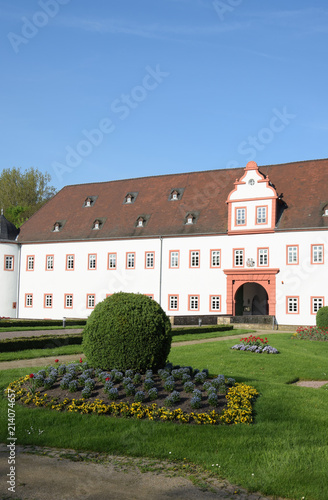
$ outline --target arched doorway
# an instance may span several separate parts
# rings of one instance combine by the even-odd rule
[[[268,315],[268,295],[264,287],[258,283],[252,282],[247,282],[240,286],[237,290],[235,294],[234,300],[235,304],[235,316],[244,315]]]

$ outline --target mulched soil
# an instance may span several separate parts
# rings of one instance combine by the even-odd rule
[[[180,402],[168,408],[172,410],[179,408],[184,412],[189,413],[209,413],[214,410],[219,414],[226,407],[227,401],[224,394],[218,394],[218,404],[215,408],[207,403],[207,393],[202,391],[202,407],[199,409],[192,409],[190,405],[190,401],[192,397],[192,393],[188,393],[183,390],[183,382],[180,380],[176,380],[174,389],[180,393]],[[60,383],[63,376],[59,376],[52,388],[47,390],[42,387],[35,389],[42,395],[45,393],[50,397],[58,398],[58,402],[62,402],[66,398],[78,400],[82,398],[82,386],[79,386],[79,390],[75,392],[71,392],[67,389],[64,390],[60,388]],[[170,393],[163,388],[164,382],[156,373],[152,377],[154,385],[158,391],[158,398],[154,400],[150,401],[148,396],[142,404],[149,406],[155,403],[160,407],[165,406],[165,399]],[[95,377],[96,384],[91,396],[87,401],[94,401],[96,398],[102,400],[106,405],[112,402],[104,391],[104,384]],[[115,403],[125,402],[132,404],[134,401],[134,396],[126,396],[122,383],[114,383],[114,387],[118,389],[119,396]],[[135,384],[136,391],[143,390],[147,395],[147,391],[143,387],[144,375],[140,384]],[[31,386],[29,380],[23,387],[29,390]],[[195,389],[203,390],[201,385],[195,385]]]

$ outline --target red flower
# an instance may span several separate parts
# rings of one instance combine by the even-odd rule
[[[34,378],[34,374],[32,372],[29,376],[29,378]]]
[[[58,363],[59,361],[59,359],[57,359],[56,358],[55,363]]]
[[[110,379],[110,377],[106,377],[106,381],[109,381]]]
[[[81,357],[79,361],[81,364],[83,361]]]

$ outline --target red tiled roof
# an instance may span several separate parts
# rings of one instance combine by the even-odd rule
[[[156,176],[106,182],[66,186],[24,224],[21,228],[19,242],[24,243],[29,242],[125,238],[178,235],[207,234],[218,234],[227,232],[227,197],[234,187],[234,181],[243,175],[244,167],[235,169],[218,170]],[[327,217],[322,217],[322,209],[328,202],[328,159],[317,160],[259,167],[260,172],[267,175],[287,206],[283,212],[277,226],[278,230],[314,228],[328,227]],[[181,200],[170,201],[170,195],[173,189],[179,189],[182,194]],[[191,225],[185,224],[185,219],[188,213],[194,213],[196,222]],[[92,207],[83,207],[88,196],[97,197]],[[55,221],[65,221],[59,232],[52,232]],[[125,197],[129,192],[136,196],[132,204],[125,203]],[[96,218],[102,221],[101,230],[91,229]],[[136,221],[141,215],[146,221],[143,227],[136,227]]]

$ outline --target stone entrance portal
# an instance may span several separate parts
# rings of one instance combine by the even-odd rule
[[[248,315],[268,315],[275,316],[276,310],[276,275],[280,269],[267,269],[263,270],[253,269],[231,269],[223,271],[227,276],[227,314],[235,316]]]

